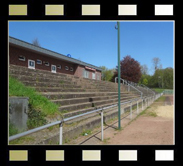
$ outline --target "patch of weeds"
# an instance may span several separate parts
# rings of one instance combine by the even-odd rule
[[[123,128],[122,126],[119,130],[119,128],[115,128],[115,131],[122,131],[123,129]]]
[[[112,117],[114,118],[109,118],[111,119],[107,120],[107,124],[106,122],[104,122],[104,126],[108,126],[107,125],[108,122],[109,124],[119,118],[117,117]]]
[[[28,120],[27,123],[28,129],[30,129],[44,125],[47,123],[46,118],[45,120],[46,115],[42,112],[39,110],[35,110],[35,109],[31,107],[33,106],[29,104]]]
[[[162,96],[160,97],[156,100],[154,101],[157,102],[164,102],[166,100],[166,96]]]
[[[70,112],[67,110],[62,110],[61,112],[62,114]]]
[[[54,143],[53,140],[49,140],[48,143],[50,145],[58,145],[60,143],[58,142]]]
[[[64,81],[62,80],[61,79],[60,84],[64,84]]]
[[[110,140],[110,137],[109,137],[105,139],[104,138],[103,142],[106,143]]]
[[[65,137],[63,144],[71,142],[70,141],[70,139],[66,138]]]
[[[148,115],[153,117],[157,117],[157,116],[156,112],[149,112]]]
[[[23,142],[28,142],[36,140],[32,137],[28,136],[25,137],[22,137],[9,142],[10,145],[13,145],[18,144],[16,145],[21,144],[26,144]]]
[[[84,131],[80,134],[83,136],[90,135],[92,134],[92,131],[90,130],[83,130]]]
[[[140,111],[139,115],[136,116],[139,116],[144,115],[146,113],[145,110],[141,112]]]
[[[54,126],[52,126],[47,128],[49,129],[47,130],[52,131],[54,128]]]
[[[9,136],[11,136],[19,133],[20,132],[14,125],[10,123],[9,126]]]

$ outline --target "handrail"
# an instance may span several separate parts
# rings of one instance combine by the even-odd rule
[[[132,85],[130,84],[125,80],[121,78],[119,79],[123,81],[123,83],[126,82],[128,86],[130,86],[136,90],[141,93],[141,99],[143,95],[143,92],[136,88]],[[119,78],[117,77],[115,77],[115,82],[116,84],[116,80]]]
[[[87,115],[93,113],[101,111],[101,117],[102,133],[103,133],[103,110],[109,109],[110,108],[115,107],[119,104],[114,104],[109,106],[96,109],[82,114],[67,118],[47,124],[43,126],[38,127],[15,135],[9,137],[9,141],[11,141],[24,136],[34,133],[47,128],[55,125],[60,125],[60,144],[62,144],[62,126],[63,122],[65,122],[79,117]],[[137,103],[139,99],[141,99],[143,103],[144,99],[142,97],[138,97],[138,98],[133,99],[123,102],[120,103],[120,105],[123,105],[128,103],[132,103],[133,101],[137,101]],[[160,96],[164,94],[163,93],[157,94],[156,94],[154,98],[151,97],[147,97],[145,100],[145,101],[151,98],[153,99],[153,101],[160,97]],[[103,139],[103,134],[102,135],[102,141]]]
[[[145,87],[154,93],[155,96],[155,92],[148,87],[143,84],[140,84]]]
[[[43,126],[38,127],[24,132],[14,135],[9,137],[9,141],[11,141],[18,138],[31,134],[36,132],[47,128],[55,125],[62,124],[62,123],[76,118],[87,115],[93,113],[107,109],[117,106],[117,104],[115,104],[105,107],[96,109],[82,114],[67,118],[63,119],[60,121],[53,122],[45,125]],[[121,105],[131,102],[141,99],[139,98],[135,98],[137,99],[133,99],[125,102],[121,102]]]

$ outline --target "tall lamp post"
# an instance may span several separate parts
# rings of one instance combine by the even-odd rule
[[[117,22],[118,37],[118,129],[122,128],[121,127],[121,118],[119,117],[121,117],[120,102],[120,77],[121,79],[120,74],[120,24],[121,23]]]

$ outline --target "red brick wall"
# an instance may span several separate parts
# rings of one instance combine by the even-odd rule
[[[60,60],[49,57],[40,53],[37,53],[30,50],[21,48],[11,45],[9,47],[9,63],[11,64],[28,67],[28,59],[33,60],[35,61],[35,69],[37,69],[51,71],[51,65],[61,65],[62,68],[60,69],[57,68],[56,71],[57,72],[61,73],[74,75],[79,77],[83,77],[83,69],[85,69],[85,66],[74,64]],[[72,71],[68,70],[65,70],[65,66],[71,67],[75,70]],[[25,61],[21,61],[19,60],[19,56],[25,56]],[[92,79],[92,72],[94,72],[90,70],[86,70],[89,71],[89,78]],[[37,64],[36,62],[37,59],[42,60],[42,63],[43,64]],[[43,61],[48,62],[49,62],[49,66],[45,66],[45,65],[43,62]],[[95,73],[99,73],[100,75],[100,81],[101,79],[101,75],[100,71],[96,71]],[[97,80],[97,75],[96,78]]]
[[[99,75],[99,80],[101,80],[101,74],[102,76],[101,71],[96,71],[96,78],[97,80],[97,75]]]
[[[17,48],[19,47],[10,46],[9,51],[9,63],[12,64],[22,66],[28,67],[28,59],[33,60],[35,61],[35,69],[39,69],[44,70],[51,71],[51,65],[61,65],[61,69],[58,69],[57,67],[56,71],[60,73],[70,74],[74,75],[75,69],[76,66],[73,64],[67,62],[52,58],[49,57],[38,53],[32,52],[33,51]],[[65,71],[65,66],[68,66],[70,70],[70,67],[73,67],[74,71],[66,70]],[[25,61],[20,61],[19,58],[20,55],[25,57],[26,58]],[[42,64],[37,64],[36,62],[37,59],[43,60],[42,61]],[[49,66],[45,66],[45,63],[44,65],[43,61],[48,62],[49,62]]]
[[[83,72],[84,66],[76,65],[75,67],[75,71],[74,75],[79,77],[83,77]]]
[[[85,69],[86,71],[85,66],[80,66],[79,64],[76,68],[74,75],[78,76],[79,77],[83,77],[83,70]],[[99,76],[99,80],[101,80],[101,71],[97,70],[96,69],[95,74],[95,79],[97,79],[97,73]],[[89,72],[89,78],[92,79],[92,73],[94,73],[94,71],[90,70],[86,70]]]

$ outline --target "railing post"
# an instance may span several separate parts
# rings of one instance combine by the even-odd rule
[[[142,112],[143,110],[143,98],[142,100]]]
[[[103,142],[103,109],[101,112],[101,139]]]
[[[138,100],[137,102],[137,115],[139,111],[138,108]]]
[[[132,120],[132,102],[131,100],[130,111],[130,117]]]
[[[63,134],[62,136],[63,132],[63,123],[62,120],[59,126],[60,132],[59,141],[59,145],[62,145],[63,139]]]
[[[124,107],[125,106],[121,105],[121,114],[125,113],[124,112]]]
[[[147,108],[149,105],[149,96],[147,99]]]

